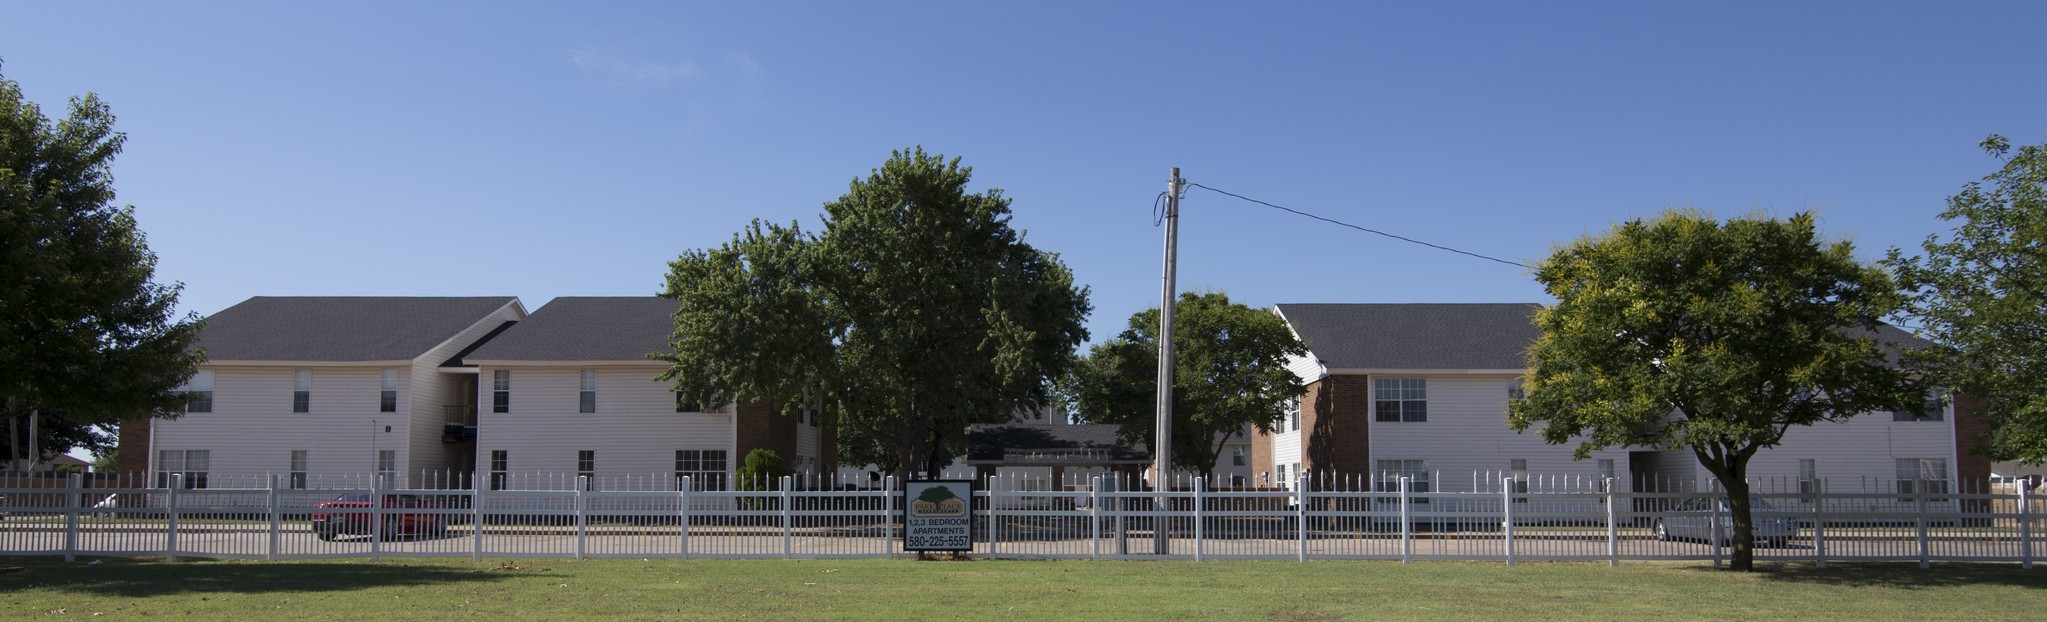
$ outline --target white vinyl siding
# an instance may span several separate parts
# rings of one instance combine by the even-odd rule
[[[1426,460],[1429,469],[1438,477],[1431,484],[1437,492],[1462,492],[1500,489],[1500,481],[1478,481],[1482,478],[1504,477],[1512,472],[1513,460],[1518,460],[1531,481],[1531,490],[1542,490],[1544,482],[1559,477],[1577,477],[1588,487],[1602,476],[1599,459],[1610,459],[1617,465],[1628,465],[1626,448],[1601,449],[1584,461],[1572,460],[1573,445],[1548,445],[1536,429],[1518,434],[1504,424],[1508,392],[1504,389],[1513,376],[1468,375],[1418,377],[1404,374],[1403,379],[1426,379],[1427,422],[1370,422],[1369,441],[1372,459]],[[1614,475],[1625,481],[1625,471]]]
[[[406,442],[404,413],[378,413],[376,400],[380,387],[380,367],[323,367],[315,370],[313,414],[290,416],[291,399],[279,399],[294,392],[294,370],[286,367],[215,367],[214,409],[211,413],[153,422],[154,447],[209,449],[212,487],[264,486],[266,475],[290,464],[292,450],[307,450],[309,474],[366,476],[374,459],[373,449],[404,449]],[[389,434],[383,431],[384,425],[394,426]]]
[[[1894,421],[1890,412],[1872,412],[1840,422],[1789,427],[1780,446],[1759,450],[1749,462],[1748,473],[1755,490],[1798,491],[1802,460],[1813,460],[1813,475],[1826,482],[1827,493],[1893,493],[1889,482],[1895,478],[1897,459],[1945,459],[1950,470],[1957,461],[1952,416],[1945,416],[1943,421]],[[1713,477],[1686,451],[1667,462],[1684,469],[1673,474],[1704,482]]]
[[[534,473],[551,472],[563,481],[573,481],[578,450],[595,450],[601,458],[593,470],[598,479],[627,476],[640,478],[673,473],[677,450],[731,450],[734,437],[733,418],[728,407],[713,413],[676,413],[675,397],[668,383],[652,379],[665,368],[655,365],[598,367],[595,380],[603,389],[602,407],[598,413],[579,414],[581,366],[547,367],[520,366],[514,370],[510,401],[517,406],[509,413],[491,415],[478,427],[477,455],[488,456],[494,451],[507,451],[513,462],[508,486],[515,489],[551,485],[541,481],[524,479]],[[489,379],[494,368],[484,367],[482,376]]]
[[[478,404],[473,395],[461,395],[470,384],[463,376],[467,371],[456,372],[442,371],[439,366],[509,320],[514,321],[524,318],[517,304],[507,304],[471,325],[445,342],[413,359],[411,368],[403,370],[400,397],[400,413],[410,421],[408,451],[401,453],[401,471],[415,477],[422,471],[433,473],[478,467],[475,443],[442,443],[441,438],[446,422],[476,423],[481,420],[456,421],[446,413],[445,406]],[[486,375],[477,383],[487,390],[490,376]]]

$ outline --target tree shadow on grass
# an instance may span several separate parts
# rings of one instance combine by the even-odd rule
[[[1809,563],[1758,563],[1756,574],[1765,581],[1847,587],[1874,587],[1911,590],[1967,586],[1998,585],[2047,590],[2047,573],[2040,570],[2029,571],[2011,563],[1937,563],[1926,569],[1919,568],[1916,563],[1831,563],[1824,569]],[[1708,567],[1693,567],[1701,572],[1725,572]]]
[[[104,558],[97,564],[46,559],[0,558],[0,569],[11,570],[0,574],[0,592],[41,589],[109,596],[134,597],[218,593],[246,594],[342,591],[382,587],[488,582],[551,574],[522,569],[500,571],[486,567],[467,568],[427,565],[332,562],[276,563],[217,560],[180,561],[174,564],[131,558]]]

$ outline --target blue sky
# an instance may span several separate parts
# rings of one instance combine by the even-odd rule
[[[1522,261],[1622,220],[1690,204],[1720,216],[1817,210],[1828,234],[1854,239],[1866,259],[1945,229],[1935,216],[1948,195],[1999,166],[1974,145],[1992,131],[2026,144],[2047,142],[2038,27],[2047,21],[2047,3],[1141,3],[601,3],[214,3],[11,2],[0,25],[0,71],[48,108],[90,90],[110,102],[130,140],[115,169],[122,202],[135,205],[165,280],[184,282],[183,308],[206,315],[254,295],[518,295],[533,309],[556,295],[650,295],[679,251],[721,244],[752,218],[816,224],[819,207],[902,147],[964,157],[979,188],[1004,188],[1030,243],[1059,253],[1094,294],[1094,340],[1112,337],[1130,314],[1158,302],[1161,238],[1150,209],[1172,166],[1197,182],[1402,235]],[[1330,226],[1195,189],[1183,205],[1180,284],[1252,303],[1544,301],[1526,271]]]

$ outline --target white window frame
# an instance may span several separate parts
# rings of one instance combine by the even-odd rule
[[[309,450],[300,449],[289,452],[288,487],[295,490],[300,490],[308,488],[308,480]]]
[[[293,392],[292,413],[310,413],[310,394],[312,383],[312,371],[304,369],[293,370]]]
[[[512,370],[504,369],[493,370],[492,381],[492,400],[491,413],[509,413],[509,407],[512,378]]]
[[[579,383],[578,412],[584,414],[592,414],[597,412],[597,388],[598,384],[597,371],[593,369],[584,369],[579,371]]]
[[[1409,493],[1427,493],[1432,491],[1432,478],[1426,460],[1404,459],[1381,459],[1374,461],[1375,470],[1373,479],[1378,492],[1388,492],[1397,493],[1400,489],[1399,479],[1406,476],[1409,480]],[[1430,502],[1428,498],[1414,498],[1410,501],[1417,504]]]
[[[398,368],[382,368],[380,372],[380,388],[378,412],[392,413],[397,411]]]
[[[1288,399],[1283,408],[1288,430],[1296,432],[1300,430],[1302,415],[1302,406],[1300,397],[1294,397]]]
[[[184,408],[185,413],[211,413],[213,409],[215,374],[213,370],[202,370],[196,371],[181,389],[187,399]]]
[[[184,474],[183,489],[203,489],[208,487],[208,473],[210,469],[210,450],[158,450],[157,488],[169,488],[172,475]]]
[[[675,478],[679,487],[682,477],[691,477],[693,491],[719,491],[726,490],[729,476],[730,452],[722,449],[715,450],[676,450]]]
[[[1410,423],[1427,422],[1427,378],[1374,378],[1372,389],[1373,423]],[[1384,407],[1390,403],[1396,412],[1388,413]]]

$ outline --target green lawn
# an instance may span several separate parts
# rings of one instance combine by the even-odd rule
[[[0,557],[0,619],[21,620],[57,617],[243,619],[343,618],[368,620],[465,619],[900,619],[1195,620],[1483,619],[1502,622],[1537,619],[1895,619],[2036,620],[2047,616],[2047,568],[2027,573],[2012,565],[1837,565],[1821,571],[1808,565],[1774,566],[1755,574],[1727,573],[1692,564],[1630,563],[1614,569],[1601,564],[1444,562],[1403,565],[1385,562],[1177,562],[817,560],[493,560],[478,564],[462,560],[283,562],[182,561],[176,564],[109,558],[98,564]]]

